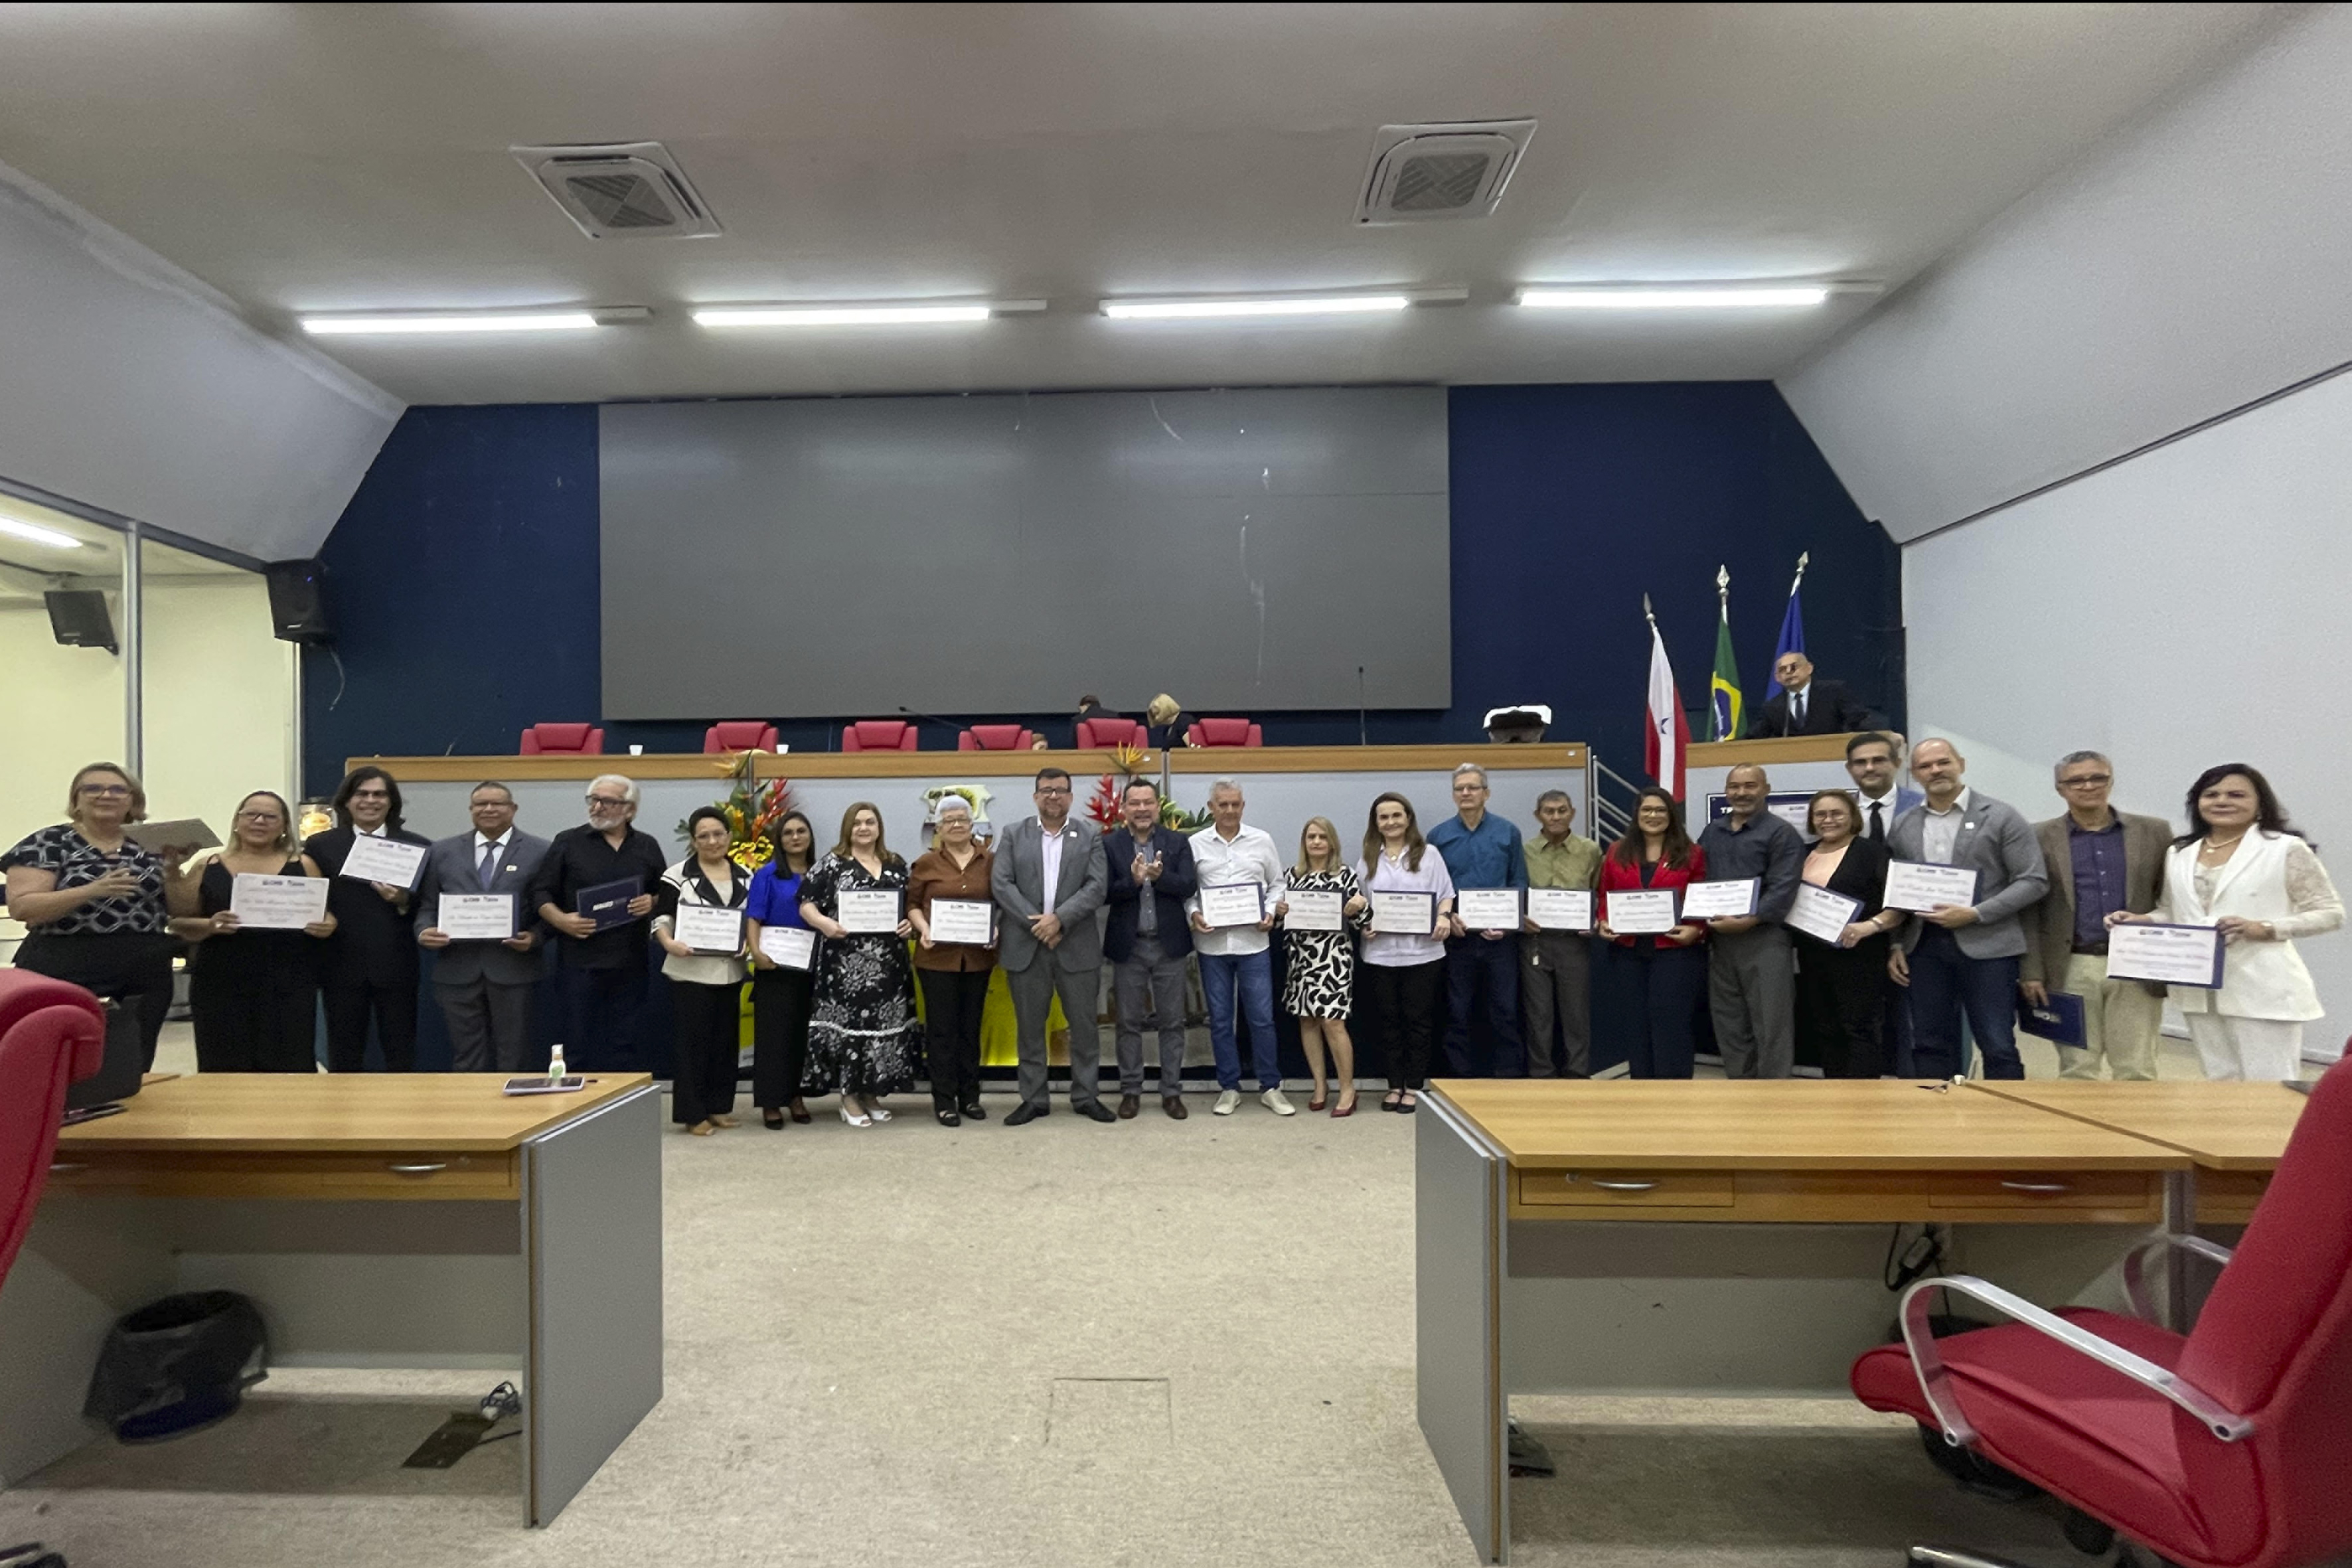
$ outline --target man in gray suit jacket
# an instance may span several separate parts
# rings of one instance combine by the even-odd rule
[[[1098,1010],[1101,945],[1095,916],[1106,902],[1108,872],[1102,835],[1091,826],[1068,820],[1074,796],[1070,774],[1052,766],[1037,773],[1034,795],[1037,815],[1008,827],[994,848],[991,891],[1006,917],[1000,921],[999,965],[1005,971],[1018,1028],[1018,1084],[1022,1103],[1005,1118],[1005,1125],[1020,1125],[1049,1113],[1046,1023],[1051,999],[1058,994],[1069,1028],[1070,1098],[1073,1110],[1099,1122],[1112,1122],[1116,1115],[1100,1103]]]
[[[1914,747],[1910,767],[1926,797],[1923,804],[1899,815],[1887,839],[1895,859],[1960,867],[1976,872],[1973,902],[1914,914],[1888,963],[1894,980],[1908,986],[1914,1031],[1913,1069],[1919,1078],[1961,1077],[1967,1068],[1961,1026],[1962,1014],[1985,1058],[1988,1079],[2021,1079],[2025,1074],[2013,1036],[2021,963],[2028,943],[2019,917],[2045,895],[2048,884],[2043,860],[2032,829],[2013,807],[1970,791],[1964,783],[1965,762],[1949,741],[1930,738]]]
[[[514,828],[515,803],[507,785],[485,781],[468,797],[475,831],[436,841],[428,851],[418,894],[418,943],[437,952],[433,985],[452,1044],[452,1070],[519,1072],[530,1044],[532,995],[542,968],[537,915],[528,909],[525,889],[550,847],[549,842]],[[506,940],[453,940],[438,924],[443,894],[509,894],[515,903],[516,934]]]
[[[2021,993],[2032,1005],[2047,1008],[2052,989],[2080,998],[2084,1044],[2057,1046],[2063,1077],[2098,1079],[2104,1059],[2116,1080],[2153,1080],[2165,988],[2157,983],[2105,979],[2106,917],[2116,910],[2143,914],[2154,909],[2161,894],[2173,829],[2162,819],[2120,812],[2109,805],[2114,765],[2097,752],[2078,751],[2063,757],[2054,769],[2056,788],[2069,811],[2034,828],[2050,877],[2051,891],[2025,918],[2029,945],[2021,964]]]

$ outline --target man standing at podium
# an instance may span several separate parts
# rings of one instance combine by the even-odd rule
[[[1813,666],[1803,652],[1793,649],[1782,653],[1775,664],[1774,678],[1782,689],[1769,700],[1754,735],[1765,737],[1835,734],[1869,729],[1877,721],[1865,706],[1853,698],[1843,681],[1814,679]]]

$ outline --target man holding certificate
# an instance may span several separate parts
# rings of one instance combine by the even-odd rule
[[[1458,1076],[1525,1077],[1528,1072],[1525,1047],[1518,1030],[1517,934],[1523,923],[1527,871],[1522,837],[1516,826],[1486,812],[1489,786],[1484,771],[1471,763],[1454,768],[1451,785],[1457,816],[1432,827],[1427,843],[1441,854],[1457,892],[1456,914],[1448,923],[1446,951],[1447,1024],[1444,1047],[1451,1068]],[[1472,1019],[1482,996],[1492,1057],[1480,1062],[1472,1049]],[[1487,904],[1511,906],[1507,921],[1480,910]],[[1518,900],[1474,897],[1479,890],[1517,892]]]
[[[436,842],[428,853],[417,902],[418,944],[436,952],[432,986],[451,1041],[453,1071],[520,1073],[530,1037],[533,994],[541,972],[541,923],[525,906],[529,883],[550,847],[547,841],[515,827],[515,802],[508,785],[487,780],[471,791],[468,806],[474,830]]]
[[[412,901],[431,841],[404,827],[401,791],[393,776],[383,768],[365,764],[348,773],[332,799],[339,826],[307,840],[302,849],[329,880],[329,909],[338,923],[335,934],[323,944],[321,981],[330,1071],[363,1071],[372,1022],[387,1071],[414,1070],[420,960],[412,922]]]
[[[1236,1009],[1246,1017],[1262,1103],[1280,1117],[1296,1114],[1282,1089],[1275,1026],[1270,931],[1275,891],[1284,884],[1285,868],[1270,834],[1244,824],[1245,803],[1241,787],[1233,778],[1218,778],[1211,786],[1209,801],[1213,824],[1190,838],[1196,888],[1187,904],[1205,998],[1220,1094],[1213,1113],[1230,1116],[1240,1102],[1240,1071]]]
[[[1106,838],[1108,912],[1103,940],[1104,952],[1114,966],[1116,1052],[1120,1078],[1119,1118],[1130,1119],[1139,1113],[1142,1081],[1142,1026],[1148,1015],[1156,1026],[1160,1092],[1165,1114],[1180,1121],[1187,1116],[1181,1096],[1185,1047],[1186,961],[1193,950],[1185,904],[1197,887],[1190,840],[1160,824],[1161,795],[1152,781],[1139,778],[1129,781],[1121,795],[1125,827]]]
[[[1926,796],[1921,805],[1901,815],[1890,833],[1885,905],[1915,913],[1889,960],[1890,975],[1909,990],[1914,1032],[1914,1071],[1922,1078],[1948,1079],[1966,1074],[1962,1016],[1985,1057],[1988,1079],[2021,1079],[2025,1072],[2014,1041],[2015,1005],[2026,938],[2020,916],[2047,893],[2047,872],[2032,830],[2014,808],[1967,788],[1964,760],[1948,740],[1929,738],[1912,749],[1912,773]]]
[[[1709,918],[1709,1007],[1726,1078],[1786,1079],[1795,1066],[1794,980],[1790,934],[1782,923],[1795,897],[1805,855],[1804,838],[1790,824],[1768,809],[1769,781],[1761,766],[1744,763],[1730,769],[1725,786],[1730,814],[1707,825],[1699,840],[1709,880],[1685,891],[1686,913],[1705,912],[1701,888],[1727,900],[1722,907],[1737,911]]]
[[[2155,1079],[2164,987],[2149,982],[2107,979],[2108,917],[2119,911],[2146,913],[2158,902],[2172,828],[2162,819],[2118,812],[2109,805],[2114,766],[2103,753],[2079,750],[2060,760],[2055,768],[2055,785],[2067,811],[2034,828],[2051,880],[2051,892],[2024,916],[2029,945],[2021,962],[2020,993],[2032,1007],[2048,1008],[2052,991],[2079,998],[2082,1033],[2078,1043],[2056,1042],[2063,1077],[2096,1079],[2104,1064],[2116,1080]]]
[[[527,903],[554,933],[571,1066],[595,1070],[642,1068],[639,1037],[647,994],[647,921],[655,910],[655,889],[668,868],[658,841],[632,826],[639,800],[638,787],[624,775],[607,773],[592,780],[586,791],[587,823],[558,833],[528,885]]]
[[[1527,964],[1520,984],[1525,1043],[1531,1077],[1588,1078],[1591,1071],[1590,985],[1593,888],[1598,876],[1601,850],[1596,842],[1572,834],[1576,805],[1565,791],[1553,789],[1539,795],[1535,811],[1541,834],[1525,848],[1529,905],[1520,946]],[[1555,1018],[1564,1053],[1554,1058]]]

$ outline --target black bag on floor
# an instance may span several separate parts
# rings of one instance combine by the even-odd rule
[[[91,1378],[84,1415],[110,1424],[121,1442],[150,1442],[184,1435],[222,1420],[237,1409],[244,1390],[267,1375],[267,1330],[252,1300],[230,1290],[173,1294],[123,1316],[110,1331]]]

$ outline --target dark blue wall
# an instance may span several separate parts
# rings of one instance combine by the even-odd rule
[[[1485,710],[1509,701],[1549,702],[1555,738],[1588,740],[1622,773],[1638,772],[1648,650],[1640,595],[1652,595],[1686,703],[1701,708],[1713,659],[1717,564],[1731,568],[1734,642],[1751,701],[1759,700],[1795,556],[1811,552],[1804,602],[1811,657],[1901,722],[1899,552],[1853,505],[1778,392],[1765,382],[1463,387],[1451,391],[1454,706],[1444,711],[1372,712],[1367,728],[1375,743],[1475,740]],[[529,722],[597,717],[600,681],[596,411],[593,405],[413,408],[401,420],[324,548],[341,668],[325,652],[306,653],[306,790],[329,790],[352,754],[510,753]],[[1269,743],[1352,743],[1360,731],[1354,713],[1260,713]],[[607,750],[698,751],[699,723],[608,725]],[[800,720],[779,726],[796,751],[836,746],[837,725]],[[1066,742],[1066,715],[950,715],[962,721],[1044,717],[1049,738]],[[951,730],[926,724],[924,746],[953,748]]]

